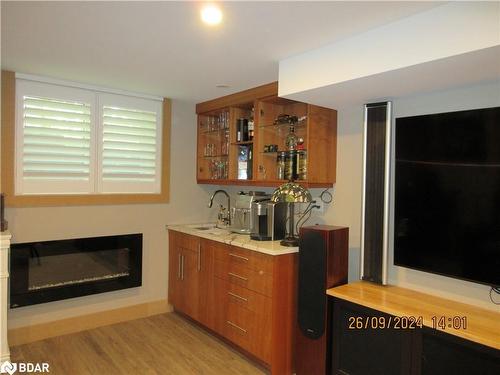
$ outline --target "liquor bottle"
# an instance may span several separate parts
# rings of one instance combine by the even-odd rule
[[[289,129],[289,132],[285,140],[285,144],[288,151],[292,151],[297,149],[298,139],[297,135],[295,134],[295,130],[294,125],[291,125]]]
[[[254,134],[254,109],[252,106],[252,110],[251,115],[248,121],[248,139],[249,141],[253,140]]]

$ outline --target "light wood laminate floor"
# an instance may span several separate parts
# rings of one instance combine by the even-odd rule
[[[174,313],[169,313],[103,327],[78,333],[48,339],[11,348],[11,361],[16,362],[48,362],[50,366],[50,374],[63,375],[77,375],[90,374],[95,375],[134,374],[171,374],[175,375],[192,374],[222,375],[227,374],[258,375],[265,374],[265,372],[219,340]]]

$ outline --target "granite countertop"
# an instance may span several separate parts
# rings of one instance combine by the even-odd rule
[[[271,255],[281,255],[294,253],[298,253],[298,247],[289,247],[281,246],[279,241],[258,241],[250,239],[249,235],[233,233],[228,230],[216,228],[214,224],[188,224],[184,225],[167,225],[167,229],[176,231],[192,235],[211,240],[220,242]],[[210,227],[210,229],[203,230],[197,229],[201,227]]]

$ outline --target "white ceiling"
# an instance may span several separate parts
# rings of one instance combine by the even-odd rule
[[[224,14],[223,24],[215,29],[200,24],[198,12],[202,2],[10,2],[1,1],[1,63],[2,69],[40,75],[192,101],[201,101],[278,80],[278,60],[316,48],[428,9],[440,4],[425,2],[221,2]],[[214,88],[217,83],[229,84],[230,88]]]

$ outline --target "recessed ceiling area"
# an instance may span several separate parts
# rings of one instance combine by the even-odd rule
[[[198,16],[203,3],[195,2],[11,2],[1,1],[1,57],[2,69],[57,78],[191,101],[202,101],[277,80],[279,60],[325,45],[434,7],[441,3],[421,2],[218,2],[224,16],[222,24],[212,27],[203,24]],[[222,82],[230,87],[215,87]]]

